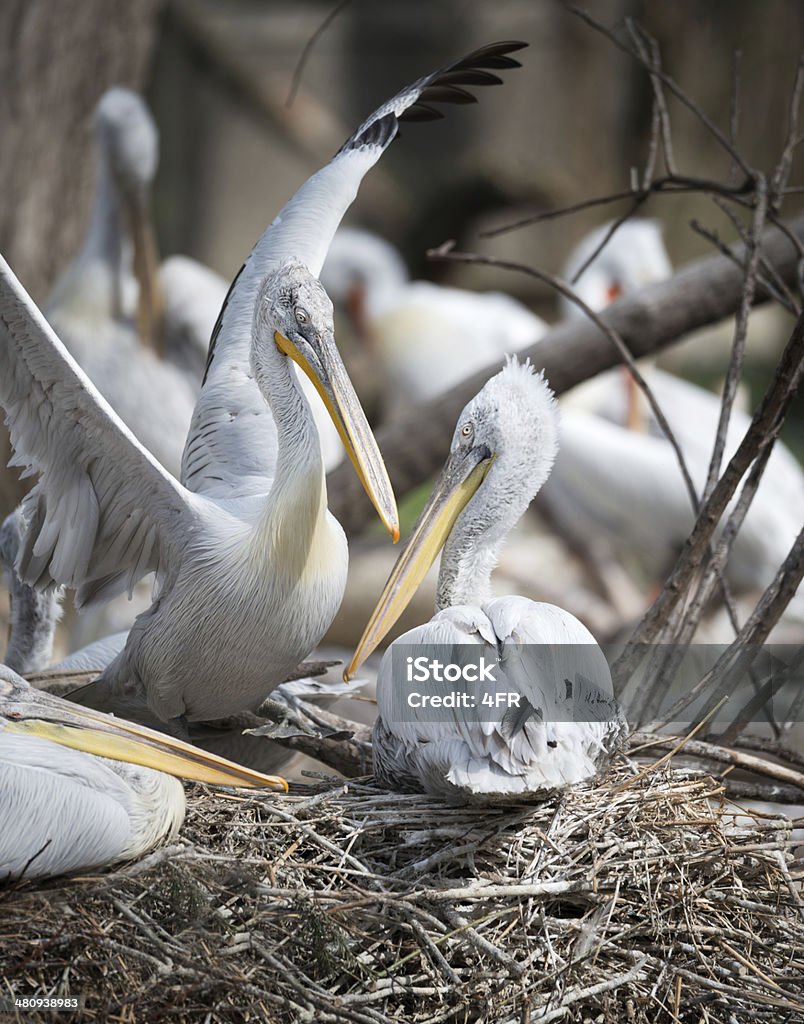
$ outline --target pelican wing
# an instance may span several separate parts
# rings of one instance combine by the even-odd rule
[[[250,374],[251,331],[257,292],[266,275],[284,260],[296,257],[318,276],[337,227],[356,195],[363,178],[397,134],[401,119],[425,120],[443,116],[433,104],[474,102],[475,98],[465,87],[500,84],[494,69],[503,70],[520,66],[509,54],[527,45],[519,42],[502,42],[483,47],[464,58],[413,83],[377,109],[348,140],[328,164],[312,176],[287,203],[257,243],[232,285],[212,335],[205,377],[184,454],[182,481],[192,490],[216,496],[240,496],[268,491],[275,469],[276,433],[271,415]]]
[[[171,477],[120,420],[67,351],[4,260],[0,256],[0,403],[4,407],[15,453],[13,463],[40,477],[25,501],[26,533],[18,559],[18,569],[25,582],[45,586],[55,582],[79,588],[78,604],[130,587],[148,571],[157,570],[170,542],[185,534],[190,523],[187,491]]]

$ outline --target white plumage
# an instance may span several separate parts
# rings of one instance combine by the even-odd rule
[[[624,736],[624,724],[614,699],[607,660],[586,628],[563,609],[517,597],[490,598],[489,578],[504,540],[550,472],[557,445],[557,409],[546,383],[527,365],[511,362],[481,390],[460,415],[447,463],[370,620],[349,670],[353,671],[393,624],[443,543],[435,617],[431,621],[402,635],[385,653],[376,683],[379,714],[374,733],[374,760],[377,777],[392,788],[421,789],[456,802],[497,802],[535,796],[594,777]],[[467,657],[467,644],[496,667],[494,684],[483,684],[474,711],[458,707],[436,716],[430,708],[409,708],[406,697],[413,688],[404,675],[399,652],[455,664]],[[515,693],[519,705],[485,712],[481,696],[499,693]]]
[[[389,414],[439,395],[481,369],[501,364],[505,356],[533,344],[546,332],[546,324],[518,301],[501,292],[480,293],[421,281],[411,281],[399,253],[388,242],[364,230],[342,229],[336,233],[320,276],[333,300],[351,309],[357,326],[376,348],[384,377],[383,385]]]
[[[0,828],[0,880],[63,874],[136,858],[177,833],[184,819],[185,803],[182,783],[172,777],[150,769],[87,755],[35,737],[9,736],[0,731],[0,808],[6,827]]]
[[[36,878],[95,868],[140,856],[178,832],[185,814],[184,788],[175,776],[232,786],[286,788],[282,780],[266,776],[155,733],[85,709],[35,689],[8,668],[0,664],[0,881]]]
[[[574,389],[562,401],[562,446],[544,496],[560,526],[582,543],[602,535],[623,561],[653,580],[662,578],[674,562],[694,523],[694,512],[676,457],[643,395],[635,389],[630,375],[616,368]],[[804,471],[784,443],[777,441],[759,488],[735,541],[726,575],[739,591],[767,587],[788,553],[804,521]],[[592,309],[599,310],[615,298],[669,276],[672,270],[657,222],[637,220],[624,223],[573,287]],[[720,398],[707,390],[652,366],[641,369],[681,448],[698,495],[703,493],[720,416]],[[733,408],[726,438],[723,467],[738,447],[750,423],[750,416]],[[565,275],[569,281],[602,240],[610,225],[604,225],[586,238],[570,258]],[[804,616],[801,598],[794,599],[793,613]],[[564,307],[567,316],[583,315],[569,302]]]
[[[118,86],[104,93],[97,107],[95,121],[98,156],[98,177],[90,226],[79,253],[57,281],[45,307],[47,318],[64,344],[123,421],[169,472],[178,475],[183,447],[200,384],[197,358],[195,369],[181,364],[182,354],[175,351],[172,318],[168,334],[164,333],[162,294],[157,276],[156,247],[149,216],[150,189],[158,164],[158,134],[150,114],[141,96]],[[203,332],[195,337],[192,345],[207,344],[217,310]],[[168,291],[169,308],[172,312],[177,298]],[[166,355],[175,354],[176,361],[162,357],[163,347]],[[167,282],[172,290],[174,275]]]
[[[78,588],[78,603],[109,596],[155,570],[158,590],[152,607],[137,618],[122,652],[79,699],[129,715],[145,704],[160,719],[210,720],[257,707],[317,644],[338,609],[345,582],[348,552],[343,532],[326,507],[326,489],[314,422],[292,366],[297,361],[321,391],[368,492],[390,532],[398,533],[395,503],[382,461],[335,347],[331,303],[316,279],[330,241],[363,176],[397,134],[399,118],[423,99],[443,100],[467,85],[499,81],[482,68],[518,66],[507,54],[521,45],[508,43],[489,46],[408,87],[374,113],[326,166],[305,183],[261,237],[232,286],[212,336],[204,386],[194,412],[179,484],[131,434],[71,358],[5,263],[0,264],[0,400],[6,410],[17,460],[41,476],[26,502],[27,533],[17,568],[27,582],[43,587],[55,582]]]

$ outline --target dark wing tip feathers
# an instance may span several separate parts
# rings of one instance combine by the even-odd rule
[[[420,84],[420,91],[415,101],[399,115],[399,120],[429,120],[442,115],[435,112],[432,103],[469,103],[478,101],[464,86],[486,86],[502,84],[502,78],[485,69],[493,68],[500,70],[519,68],[521,63],[507,55],[526,47],[527,43],[519,41],[503,41],[482,47],[423,79]]]
[[[395,135],[399,121],[427,121],[443,118],[444,114],[431,104],[438,103],[467,104],[477,102],[477,98],[464,87],[469,86],[479,87],[502,84],[502,79],[488,69],[503,70],[519,68],[521,63],[507,55],[527,47],[529,43],[514,40],[489,44],[476,50],[442,69],[426,76],[410,89],[416,92],[416,99],[398,115],[392,112],[370,123],[347,141],[339,152],[375,145],[386,146]]]

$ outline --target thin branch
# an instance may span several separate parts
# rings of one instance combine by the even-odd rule
[[[287,109],[291,108],[296,96],[306,64],[317,41],[335,19],[349,4],[352,0],[341,0],[336,6],[326,17],[309,38],[304,47],[295,67],[285,105]]]
[[[654,101],[658,113],[665,164],[668,174],[675,175],[676,171],[672,140],[672,135],[669,115],[661,77],[661,61],[658,43],[633,19],[626,16],[625,23],[633,43],[648,71],[654,95]]]
[[[767,442],[767,434],[786,411],[794,397],[804,359],[804,314],[798,319],[790,339],[781,357],[774,377],[741,443],[702,508],[695,525],[663,590],[639,625],[612,669],[613,676],[621,682],[629,678],[642,656],[638,647],[651,642],[669,613],[684,594],[709,544],[711,536],[740,480]]]
[[[704,501],[710,496],[720,473],[732,407],[742,372],[749,315],[752,307],[756,288],[761,246],[761,237],[764,229],[767,204],[767,185],[763,175],[756,175],[756,202],[747,244],[744,286],[735,322],[735,329],[731,355],[721,403],[721,408],[713,452],[703,495]]]
[[[742,60],[742,51],[736,49],[733,54],[732,75],[732,85],[730,99],[729,134],[729,139],[732,146],[736,148],[739,127],[740,115],[741,76]],[[729,180],[733,182],[737,177],[737,164],[732,160],[729,171]]]
[[[657,68],[651,68],[650,63],[619,39],[615,33],[594,18],[586,11],[571,4],[566,4],[566,9],[594,30],[608,39],[615,47],[633,58],[661,81],[665,86],[701,123],[732,159],[746,177],[751,178],[754,174],[738,151],[720,129],[708,116],[686,93],[671,76]]]
[[[643,202],[654,194],[684,194],[695,193],[719,195],[750,208],[753,202],[744,198],[753,192],[754,182],[748,178],[742,185],[732,186],[708,179],[701,179],[685,175],[667,175],[653,180],[647,188],[632,188],[626,190],[588,199],[553,210],[548,210],[516,220],[507,224],[480,232],[479,237],[495,237],[524,227],[562,217],[588,209],[607,205],[627,199]]]
[[[792,167],[795,150],[801,139],[798,135],[798,121],[802,90],[804,86],[804,57],[798,63],[788,111],[788,131],[782,154],[771,179],[770,193],[772,206],[777,210],[786,191]]]

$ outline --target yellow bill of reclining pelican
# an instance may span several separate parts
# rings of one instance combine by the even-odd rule
[[[135,620],[124,647],[98,680],[75,695],[83,703],[129,717],[147,712],[181,733],[191,721],[209,721],[257,708],[319,642],[341,604],[348,560],[344,531],[329,512],[319,442],[310,408],[299,386],[294,364],[298,364],[320,393],[369,496],[394,539],[399,531],[395,500],[383,461],[335,345],[332,304],[317,278],[331,240],[362,179],[397,134],[400,118],[433,115],[432,103],[472,99],[464,86],[496,84],[500,79],[487,69],[519,66],[508,54],[525,44],[501,43],[489,45],[409,86],[375,111],[329,162],[300,188],[259,240],[230,289],[211,339],[205,378],[184,451],[181,482],[172,477],[134,437],[71,358],[4,261],[0,262],[0,402],[5,408],[17,461],[40,478],[24,504],[26,533],[16,567],[24,581],[41,588],[56,583],[77,588],[77,604],[103,599],[130,587],[150,570],[158,577],[153,605]]]
[[[179,777],[216,785],[288,789],[283,779],[256,772],[159,733],[74,704],[34,688],[8,668],[0,664],[0,882],[56,875],[136,858],[176,833],[184,820],[185,800]]]
[[[516,596],[491,598],[490,576],[503,542],[549,475],[558,445],[558,411],[551,390],[530,365],[511,360],[464,409],[456,427],[448,460],[371,616],[346,675],[352,675],[392,627],[442,548],[435,617],[397,639],[384,655],[377,680],[378,717],[373,734],[375,776],[389,788],[422,791],[456,802],[495,803],[536,797],[594,777],[623,739],[626,728],[614,697],[607,660],[587,628],[559,607]],[[479,690],[463,689],[441,669],[446,688],[418,685],[404,667],[420,657],[426,665],[472,666],[487,665],[494,669]],[[464,693],[467,699],[443,701]]]

